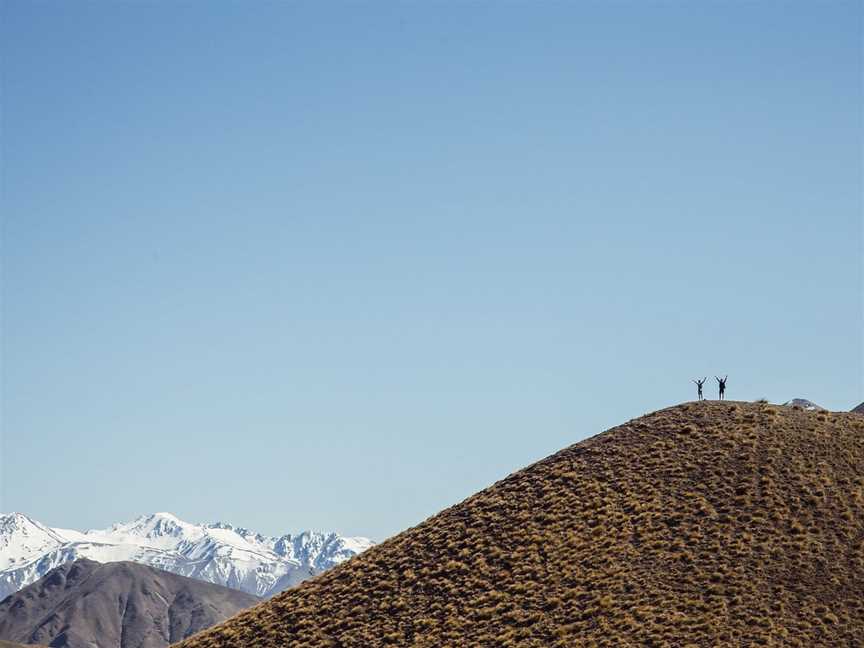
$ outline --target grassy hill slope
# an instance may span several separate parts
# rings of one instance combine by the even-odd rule
[[[687,404],[653,413],[570,447],[507,478],[337,568],[178,645],[184,648],[370,646],[609,646],[864,646],[864,418],[856,414],[811,412],[762,404],[704,402]]]

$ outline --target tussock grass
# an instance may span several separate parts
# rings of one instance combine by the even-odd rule
[[[288,647],[469,646],[505,647],[624,646],[864,646],[864,417],[854,414],[816,413],[749,403],[691,403],[653,413],[568,448],[509,477],[336,568],[183,643],[182,648]]]

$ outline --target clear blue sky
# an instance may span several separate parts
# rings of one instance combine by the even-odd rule
[[[695,397],[691,377],[728,373],[730,398],[781,401],[801,396],[838,410],[862,401],[862,3],[508,3],[16,2],[2,1],[2,175],[3,263],[2,510],[20,510],[54,526],[93,527],[163,509],[193,521],[225,520],[272,534],[312,527],[384,539],[538,458],[642,413]]]

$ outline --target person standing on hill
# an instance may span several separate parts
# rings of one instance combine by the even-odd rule
[[[728,375],[721,379],[715,375],[715,379],[718,381],[719,391],[719,399],[724,400],[725,398],[726,382],[728,378]]]
[[[695,380],[691,381],[697,385],[698,395],[698,400],[704,400],[703,391],[703,387],[705,380],[706,382],[707,377],[704,377],[700,380]]]

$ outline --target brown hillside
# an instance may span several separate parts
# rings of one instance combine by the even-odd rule
[[[248,594],[131,562],[102,563],[81,559],[63,564],[48,572],[43,578],[0,601],[0,637],[14,642],[42,644],[56,648],[162,648],[222,621],[261,600]]]
[[[337,568],[180,644],[184,648],[238,648],[420,646],[581,646],[796,646],[815,647],[864,646],[864,419],[856,414],[811,412],[762,404],[704,402],[687,404],[653,413],[570,447],[507,478]]]

